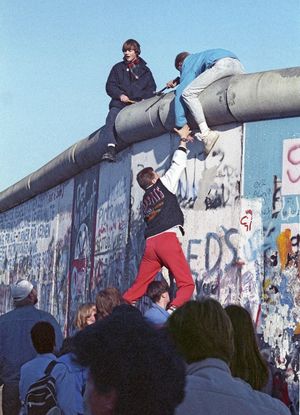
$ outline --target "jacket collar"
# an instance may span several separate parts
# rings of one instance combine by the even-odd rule
[[[218,369],[228,373],[231,375],[231,373],[229,367],[223,360],[214,358],[207,358],[207,359],[189,364],[187,367],[187,374],[190,375],[197,375],[198,371],[203,369],[210,368]]]

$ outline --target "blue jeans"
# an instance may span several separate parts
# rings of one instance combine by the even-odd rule
[[[189,84],[183,91],[182,96],[184,102],[198,125],[203,122],[206,122],[203,110],[201,103],[199,99],[199,94],[206,88],[214,82],[220,79],[225,77],[244,73],[245,71],[242,65],[239,60],[231,58],[224,58],[219,60],[210,68],[206,70],[202,73]]]
[[[104,137],[105,143],[106,145],[111,144],[117,145],[115,144],[117,144],[115,128],[115,121],[118,114],[121,110],[123,108],[112,107],[109,111],[108,115],[107,116],[104,131]]]

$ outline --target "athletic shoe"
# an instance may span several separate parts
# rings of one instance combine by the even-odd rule
[[[103,155],[101,159],[101,161],[116,162],[116,150],[115,146],[107,146],[107,150],[106,151]]]
[[[206,154],[207,157],[215,145],[215,144],[219,137],[219,133],[215,131],[211,130],[208,130],[205,134],[201,134],[202,141],[204,145]]]

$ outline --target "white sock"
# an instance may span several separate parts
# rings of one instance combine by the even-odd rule
[[[111,147],[116,147],[116,145],[112,143],[110,143],[106,146]]]
[[[202,122],[199,124],[199,128],[202,134],[204,134],[208,132],[209,130],[209,128],[206,122]]]

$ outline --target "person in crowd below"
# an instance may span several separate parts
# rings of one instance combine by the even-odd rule
[[[244,69],[237,57],[233,52],[223,49],[210,49],[199,53],[191,54],[187,52],[182,52],[177,55],[175,59],[175,67],[180,73],[180,81],[175,94],[175,121],[177,128],[182,128],[187,124],[186,113],[187,107],[198,126],[200,133],[195,134],[195,137],[203,142],[207,156],[219,138],[219,134],[208,127],[201,103],[201,92],[215,81],[228,76],[244,73]],[[178,80],[167,82],[167,87],[174,87],[178,85]]]
[[[33,346],[37,353],[36,357],[22,365],[20,372],[20,378],[19,387],[20,399],[23,405],[21,414],[27,415],[26,396],[29,387],[43,377],[46,369],[51,362],[56,361],[56,357],[53,353],[55,345],[55,331],[53,326],[47,321],[42,321],[35,324],[31,330],[31,338]],[[55,380],[58,407],[67,415],[78,415],[79,413],[75,407],[74,392],[74,379],[70,375],[65,365],[57,363],[52,369],[51,374]]]
[[[267,363],[267,361],[259,350],[257,342],[256,334],[250,314],[246,309],[238,305],[230,305],[224,308],[232,323],[234,331],[234,336],[235,352],[230,365],[231,372],[233,376],[241,378],[251,385],[253,389],[259,390],[279,399],[289,407],[291,402],[288,392],[288,385],[283,376],[281,376],[281,371],[272,365]]]
[[[56,320],[50,313],[40,310],[35,307],[38,301],[37,292],[32,283],[24,279],[22,279],[11,285],[11,295],[13,299],[15,308],[4,315],[0,316],[0,378],[3,383],[2,402],[3,415],[18,415],[20,408],[19,391],[20,369],[23,364],[36,356],[36,352],[32,344],[30,333],[34,324],[40,321],[47,321],[54,327],[56,338],[57,351],[61,346],[63,337],[61,330]]]
[[[113,287],[107,287],[107,288],[100,291],[96,296],[96,298],[97,320],[101,320],[111,314],[114,308],[124,303],[125,302],[120,292],[117,288]]]
[[[81,330],[84,328],[88,325],[93,324],[96,320],[96,312],[97,314],[96,305],[93,303],[85,303],[81,305],[80,305],[77,311],[74,321],[75,330]]]
[[[152,281],[148,286],[146,294],[151,300],[153,304],[145,313],[144,316],[149,322],[157,327],[162,327],[167,320],[170,314],[166,310],[167,306],[170,302],[169,291],[169,287],[166,281],[163,279],[160,281]]]
[[[205,298],[199,301],[190,301],[174,312],[168,319],[167,328],[179,352],[184,358],[187,364],[187,378],[184,401],[176,408],[176,415],[217,415],[221,414],[240,415],[289,415],[289,410],[282,402],[262,392],[256,391],[247,383],[241,379],[232,377],[229,366],[234,354],[234,338],[233,329],[230,319],[220,304],[212,298]]]
[[[77,414],[83,414],[87,415],[87,412],[85,410],[84,395],[86,387],[87,377],[87,369],[84,367],[78,364],[73,353],[74,349],[73,345],[74,337],[69,337],[65,339],[62,348],[56,361],[63,363],[67,368],[73,383],[73,390],[74,406]],[[87,325],[81,329],[82,330],[89,325]]]
[[[74,341],[75,353],[79,362],[89,368],[89,374],[87,386],[87,396],[90,409],[92,415],[139,415],[143,414],[160,415],[170,415],[174,414],[175,407],[182,401],[184,394],[185,369],[183,360],[179,357],[169,340],[164,333],[150,326],[143,318],[137,308],[124,304],[113,310],[112,314],[76,334]]]
[[[133,303],[145,294],[147,287],[164,265],[168,269],[175,278],[177,289],[176,297],[169,304],[168,309],[170,312],[190,299],[193,293],[195,285],[187,262],[177,236],[184,234],[183,228],[184,218],[178,201],[176,196],[176,192],[181,174],[186,166],[187,158],[187,150],[186,145],[191,139],[189,127],[187,125],[179,131],[175,130],[180,137],[180,141],[178,149],[174,153],[171,165],[165,174],[161,177],[154,171],[152,167],[147,167],[141,170],[137,175],[137,180],[140,186],[144,191],[142,206],[146,227],[145,233],[146,243],[144,253],[139,268],[138,274],[132,286],[127,290],[123,296],[128,302]]]
[[[225,308],[225,310],[231,321],[234,333],[234,354],[230,364],[231,373],[235,377],[241,378],[251,385],[254,390],[263,390],[267,384],[269,375],[267,364],[260,353],[257,343],[256,335],[252,320],[250,315],[246,309],[238,305],[230,305]]]
[[[74,396],[77,414],[81,414],[85,413],[84,402],[84,394],[86,386],[87,376],[87,370],[76,362],[73,351],[73,341],[74,337],[68,337],[63,340],[63,345],[59,353],[58,362],[64,363],[72,377],[74,384]],[[95,303],[85,303],[79,306],[74,321],[75,333],[96,322],[96,314],[97,312]]]
[[[153,96],[156,89],[156,85],[152,74],[145,61],[140,56],[141,50],[140,45],[135,39],[128,39],[123,44],[122,49],[124,57],[122,61],[113,66],[108,77],[106,85],[106,92],[111,98],[109,106],[109,112],[107,116],[104,131],[104,137],[107,144],[106,151],[101,159],[111,162],[116,162],[116,147],[117,143],[115,129],[115,121],[118,114],[122,109],[131,104]]]
[[[74,324],[77,332],[92,324],[98,319],[102,319],[111,313],[114,307],[123,303],[124,301],[119,291],[113,287],[109,287],[97,293],[96,301],[96,305],[92,303],[88,303],[84,304],[79,307],[76,315]],[[64,341],[58,360],[66,365],[74,377],[75,385],[75,389],[74,393],[78,413],[84,413],[85,415],[89,414],[89,410],[86,407],[86,394],[85,394],[87,378],[87,369],[76,362],[74,355],[73,345],[74,337],[67,337]]]

